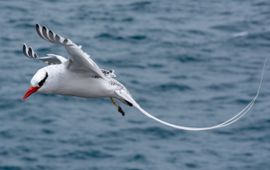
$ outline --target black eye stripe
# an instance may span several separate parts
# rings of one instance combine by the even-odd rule
[[[44,78],[38,83],[39,87],[41,87],[45,82],[48,77],[48,73],[46,71],[46,74]]]

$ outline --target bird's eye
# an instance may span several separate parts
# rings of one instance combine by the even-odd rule
[[[48,77],[48,73],[46,71],[46,74],[44,78],[38,83],[39,87],[41,87],[45,82]]]

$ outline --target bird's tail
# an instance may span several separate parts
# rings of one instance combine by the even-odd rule
[[[126,90],[116,91],[117,95],[121,97],[125,100],[129,102],[142,113],[148,117],[164,125],[174,128],[182,130],[195,131],[203,131],[208,130],[215,129],[228,126],[229,125],[234,123],[249,112],[252,108],[260,92],[264,76],[264,72],[267,60],[265,60],[261,75],[260,83],[259,84],[256,94],[250,102],[239,112],[229,119],[223,122],[216,125],[205,127],[191,127],[178,125],[167,122],[160,119],[154,116],[143,109],[132,97]]]

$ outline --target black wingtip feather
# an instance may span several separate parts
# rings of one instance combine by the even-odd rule
[[[45,39],[40,30],[40,27],[42,27],[38,24],[36,24],[36,31],[41,38],[44,39]]]
[[[54,34],[50,29],[49,31],[49,38],[52,40],[54,40]]]
[[[58,36],[56,33],[55,38],[58,43],[61,43],[61,39],[59,35]]]
[[[47,28],[44,26],[42,26],[42,33],[45,37],[47,33]]]
[[[31,57],[33,57],[33,51],[31,47],[30,46],[28,52]]]
[[[24,56],[25,54],[28,58],[27,50],[26,52],[27,47],[26,44],[23,44],[23,50]]]

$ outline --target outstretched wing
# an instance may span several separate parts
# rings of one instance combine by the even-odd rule
[[[31,47],[29,47],[25,44],[23,44],[23,52],[25,56],[29,58],[38,60],[42,61],[47,64],[49,65],[54,64],[59,64],[63,63],[67,61],[67,59],[61,56],[53,54],[48,54],[44,57],[39,57],[34,51]]]
[[[90,57],[90,56],[83,51],[80,46],[74,43],[69,39],[63,37],[55,33],[47,28],[47,27],[36,24],[36,30],[39,36],[45,40],[46,40],[53,43],[63,45],[66,49],[70,56],[69,62],[66,67],[72,71],[77,72],[86,73],[99,78],[103,78],[106,79],[106,77],[98,66]]]

